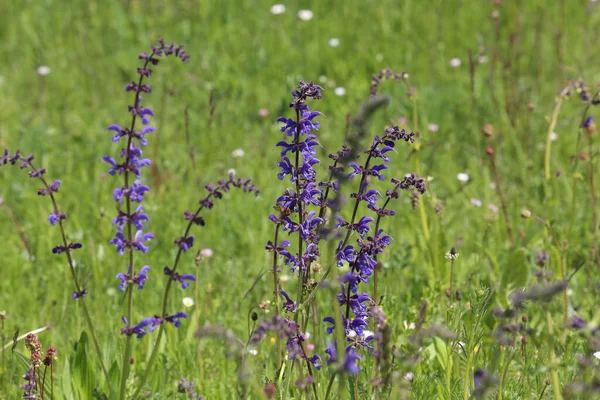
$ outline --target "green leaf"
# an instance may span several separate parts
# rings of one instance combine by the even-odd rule
[[[503,263],[502,270],[502,288],[508,291],[512,289],[526,287],[530,277],[530,269],[527,260],[527,251],[523,248],[519,248],[512,251],[509,255],[506,262]]]
[[[446,367],[448,364],[448,352],[446,344],[441,338],[435,337],[433,339],[433,343],[436,355],[436,357],[442,368],[442,369],[446,369]]]
[[[61,387],[64,398],[70,399],[71,398],[75,398],[72,384],[73,384],[70,368],[70,363],[68,359],[65,359],[64,368],[63,366],[61,381]]]
[[[76,390],[83,398],[91,398],[95,385],[96,387],[94,369],[90,362],[90,357],[88,353],[89,341],[87,333],[84,331],[81,335],[77,348],[77,351],[74,358],[74,362],[73,366],[76,374],[73,376]]]

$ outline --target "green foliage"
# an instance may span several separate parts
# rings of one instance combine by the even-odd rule
[[[157,238],[139,262],[152,267],[144,292],[135,298],[135,320],[159,313],[164,286],[163,267],[174,262],[173,240],[182,235],[184,211],[196,206],[205,184],[217,182],[232,167],[238,176],[251,177],[262,192],[257,200],[233,192],[205,216],[207,227],[197,230],[194,250],[212,248],[215,255],[196,264],[191,251],[182,260],[181,271],[198,273],[198,282],[185,291],[172,291],[171,308],[183,311],[182,297],[195,299],[180,330],[166,329],[157,361],[142,393],[156,399],[175,397],[180,378],[195,380],[197,392],[209,399],[239,397],[239,361],[223,342],[196,339],[197,328],[217,324],[230,329],[245,344],[249,334],[246,321],[249,309],[272,297],[272,275],[266,272],[249,293],[255,276],[271,267],[263,245],[274,236],[268,217],[275,199],[288,185],[276,179],[278,127],[273,120],[288,111],[289,94],[299,79],[325,79],[325,94],[318,107],[325,115],[318,133],[325,148],[318,155],[325,171],[327,156],[344,142],[347,113],[354,115],[369,93],[369,77],[386,67],[408,72],[417,96],[410,100],[403,85],[386,81],[380,90],[391,102],[371,123],[371,135],[379,134],[389,121],[420,133],[416,146],[399,149],[388,175],[397,177],[414,170],[431,180],[419,206],[413,211],[408,196],[396,203],[396,217],[384,227],[395,240],[382,261],[378,284],[396,352],[392,364],[390,398],[467,399],[475,393],[473,374],[482,368],[495,378],[485,395],[504,399],[556,397],[550,379],[554,371],[563,392],[568,384],[598,380],[596,352],[600,349],[590,330],[599,324],[597,283],[600,278],[591,250],[598,237],[593,231],[589,160],[574,161],[589,146],[578,128],[585,105],[573,94],[561,107],[551,157],[552,180],[544,180],[544,144],[557,93],[569,79],[583,78],[591,88],[600,81],[599,48],[593,45],[600,26],[600,10],[595,2],[537,0],[501,3],[452,0],[402,1],[291,2],[283,15],[272,15],[267,1],[157,1],[41,0],[4,7],[0,20],[3,61],[0,65],[0,146],[35,154],[38,164],[63,183],[57,200],[68,215],[67,237],[83,242],[84,250],[76,255],[76,272],[87,283],[89,304],[113,386],[118,384],[124,345],[120,332],[125,299],[114,276],[127,267],[111,246],[114,180],[109,180],[100,156],[118,151],[105,127],[126,121],[129,97],[122,89],[135,76],[136,56],[159,37],[184,44],[192,59],[188,66],[164,62],[152,81],[153,93],[144,100],[157,113],[157,135],[151,136],[147,154],[155,168],[145,178],[152,188],[146,208]],[[72,285],[64,260],[49,251],[60,239],[46,222],[51,205],[36,194],[37,185],[20,170],[1,167],[0,194],[6,207],[0,207],[0,310],[7,310],[2,346],[18,327],[23,334],[50,323],[52,328],[38,335],[44,345],[58,348],[54,388],[55,399],[105,398],[109,393],[80,310],[71,299]],[[281,382],[272,337],[267,337],[254,356],[247,355],[249,398],[260,398],[266,382],[281,383],[280,399],[303,395],[293,386],[297,373],[290,361]],[[511,294],[545,281],[536,277],[535,255],[543,249],[550,254],[548,281],[572,277],[567,292],[557,294],[549,304],[530,302],[507,321],[495,317],[492,310],[511,308]],[[29,356],[6,350],[7,368],[0,367],[0,398],[17,399]],[[134,341],[131,388],[146,367],[154,336]],[[522,335],[506,334],[514,345],[499,345],[494,332],[506,322],[522,323],[522,314],[527,314],[527,344],[522,344]],[[373,398],[374,361],[364,353],[357,398]],[[511,246],[493,172],[485,148],[492,143],[515,245]],[[354,377],[338,375],[330,397],[356,398]],[[316,352],[324,356],[325,328],[317,317],[309,326]],[[452,246],[461,254],[453,266],[453,292],[448,299],[450,264],[444,257]],[[319,398],[323,397],[333,370],[325,365],[317,378]],[[580,314],[588,323],[588,329],[571,331],[568,318]],[[415,328],[423,300],[428,302],[423,331]],[[304,23],[295,16],[300,8],[311,8],[315,18]],[[491,142],[480,133],[485,122],[495,126]],[[318,305],[329,312],[331,297],[318,295]],[[456,337],[430,331],[437,324],[449,328]],[[186,141],[184,110],[188,106],[190,142]],[[42,64],[52,68],[44,78],[35,72]],[[27,238],[34,261],[30,261],[19,228]],[[598,136],[593,137],[592,152],[597,166]],[[455,179],[459,171],[470,174],[467,184]],[[522,208],[530,209],[535,218],[520,218]],[[237,147],[246,151],[243,158],[230,157]],[[332,36],[341,40],[337,49],[327,45]],[[448,65],[454,56],[463,60],[459,68]],[[335,96],[334,87],[345,87],[346,96]],[[256,308],[263,319],[273,314],[272,304],[268,313]],[[267,119],[257,115],[261,107],[270,111]],[[595,364],[583,368],[581,356]],[[474,73],[470,74],[469,53],[473,56]],[[20,224],[17,229],[7,209]],[[214,118],[209,115],[213,96]],[[437,123],[437,133],[427,127]]]

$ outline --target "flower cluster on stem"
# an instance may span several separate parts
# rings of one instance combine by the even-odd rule
[[[121,317],[126,326],[121,331],[127,338],[123,364],[123,372],[121,378],[120,395],[123,399],[127,377],[129,373],[129,360],[131,356],[131,336],[135,334],[139,339],[147,333],[146,327],[152,332],[157,325],[166,322],[173,322],[175,326],[179,326],[179,320],[153,317],[144,319],[136,325],[130,325],[133,313],[133,295],[132,286],[137,285],[139,290],[143,289],[150,266],[145,266],[136,272],[134,261],[134,251],[145,253],[149,250],[147,242],[155,237],[152,233],[144,232],[145,225],[150,219],[144,212],[144,207],[140,204],[134,211],[131,203],[141,203],[150,189],[141,182],[143,168],[151,164],[150,160],[143,157],[142,147],[148,144],[147,135],[155,131],[154,127],[149,125],[155,112],[142,104],[142,93],[151,93],[151,87],[143,82],[152,75],[151,66],[158,66],[161,57],[172,55],[186,62],[190,56],[183,50],[181,45],[167,44],[160,38],[158,45],[152,46],[150,54],[142,53],[138,58],[144,65],[136,70],[139,76],[137,82],[133,81],[126,86],[126,91],[134,93],[133,104],[127,107],[132,119],[127,127],[112,123],[107,129],[113,133],[112,142],[124,145],[119,154],[119,162],[109,155],[101,158],[110,165],[109,175],[123,175],[123,185],[114,189],[113,196],[116,203],[117,215],[112,222],[116,227],[115,237],[108,242],[114,245],[118,254],[127,256],[127,271],[118,274],[117,278],[121,280],[120,290],[127,290],[127,316]],[[137,127],[140,119],[143,128]]]

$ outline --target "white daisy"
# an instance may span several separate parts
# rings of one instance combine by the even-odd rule
[[[279,15],[284,13],[286,9],[284,4],[276,4],[271,7],[270,12],[274,15]]]
[[[50,67],[46,66],[41,66],[36,69],[37,73],[41,76],[46,76],[50,74],[51,72],[51,71]]]
[[[458,58],[454,58],[450,60],[450,66],[454,68],[457,68],[461,66],[461,60]]]
[[[313,17],[313,12],[310,10],[300,10],[298,13],[298,18],[303,21],[308,21],[312,19]]]
[[[193,299],[190,297],[184,297],[182,300],[184,306],[188,308],[192,307],[195,303]]]
[[[334,91],[335,94],[340,97],[345,95],[346,93],[346,89],[343,87],[336,87]]]
[[[232,157],[236,158],[240,158],[244,156],[245,154],[244,150],[240,148],[236,149],[232,152]]]
[[[465,183],[469,181],[470,178],[468,174],[466,173],[460,173],[457,175],[457,179],[461,182]]]

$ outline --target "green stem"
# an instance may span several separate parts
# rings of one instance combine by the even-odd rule
[[[164,324],[160,324],[156,341],[153,348],[146,368],[140,377],[138,386],[134,394],[133,398],[137,398],[149,375],[149,373],[156,358],[160,344],[164,331]],[[183,250],[180,246],[175,258],[172,270],[166,285],[162,300],[161,316],[165,317],[168,304],[168,297],[172,284],[174,275],[177,269]],[[185,231],[184,237],[188,237],[190,231],[195,219],[196,219],[204,208],[204,205],[201,204],[194,215],[194,217],[190,219]],[[214,195],[210,192],[206,199],[208,200]]]
[[[94,348],[96,352],[112,398],[114,398],[114,391],[111,384],[108,372],[103,360],[103,355],[98,342],[95,330],[95,326],[88,311],[84,297],[82,296],[78,298],[78,299],[82,306],[86,323],[94,344]],[[74,263],[69,245],[64,228],[63,221],[59,219],[58,224],[65,253],[68,262],[69,268],[77,293],[82,293],[82,289],[74,269]],[[58,216],[59,210],[55,197],[46,180],[41,175],[39,178],[44,185],[52,202],[54,213]],[[29,161],[29,165],[32,170],[35,170],[34,165]]]
[[[129,245],[129,260],[127,268],[127,272],[129,275],[129,280],[126,287],[127,293],[127,320],[128,324],[133,324],[133,279],[135,275],[134,258],[134,250],[132,246],[133,238],[131,215],[131,200],[129,196],[125,196],[125,201],[127,217],[127,238]],[[125,394],[127,381],[130,371],[130,361],[132,354],[133,343],[132,342],[132,335],[127,335],[126,339],[125,350],[123,356],[119,396],[121,400],[125,400]],[[129,166],[131,158],[130,150],[132,145],[133,135],[128,135],[125,159],[124,184],[125,190],[129,191],[130,187],[129,180]],[[144,75],[140,75],[134,99],[134,110],[139,107],[141,97],[140,96]],[[133,113],[130,126],[130,132],[134,132],[135,126],[137,119],[137,113]],[[143,69],[146,69],[150,61],[155,54],[153,51],[144,64]]]
[[[114,398],[114,392],[107,369],[106,368],[103,359],[103,355],[94,328],[95,326],[92,320],[84,300],[80,298],[81,303],[84,313],[84,317],[88,326],[88,329],[90,333],[95,350],[99,359],[100,365],[106,380],[108,388],[112,398]]]
[[[279,315],[279,283],[277,269],[278,269],[277,262],[277,258],[279,254],[277,250],[278,242],[278,238],[280,225],[277,223],[275,234],[273,246],[273,266],[272,270],[273,274],[274,290],[274,295],[275,315]],[[276,363],[277,367],[281,366],[281,358],[282,346],[281,339],[278,334],[276,339],[277,343],[277,350]]]
[[[559,95],[552,115],[550,124],[548,130],[546,143],[545,160],[544,166],[545,176],[546,181],[549,181],[551,177],[550,169],[551,151],[551,144],[552,142],[551,137],[557,122],[558,115],[563,101],[569,90],[569,87],[567,87],[561,91]]]
[[[546,316],[548,328],[549,346],[549,350],[551,374],[551,378],[555,399],[556,400],[562,400],[562,394],[561,394],[559,377],[556,368],[556,356],[554,348],[554,330],[552,317],[549,311],[547,311]]]
[[[323,400],[328,400],[330,395],[331,391],[335,378],[336,374],[334,373],[331,377],[328,384],[326,392],[325,399]]]

